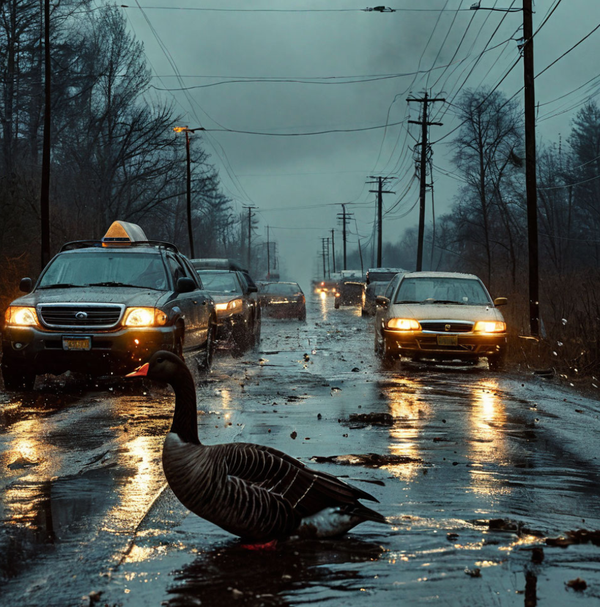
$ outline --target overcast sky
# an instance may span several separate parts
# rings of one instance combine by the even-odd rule
[[[394,0],[394,13],[365,12],[361,3],[345,0],[194,0],[139,0],[123,10],[136,37],[143,42],[157,90],[154,94],[173,98],[186,126],[210,129],[205,136],[206,148],[219,171],[225,193],[234,198],[237,209],[256,205],[260,222],[258,237],[266,240],[266,225],[271,226],[271,238],[277,240],[283,265],[307,288],[309,278],[317,268],[321,239],[340,227],[335,217],[345,202],[358,220],[351,227],[350,248],[356,248],[357,231],[365,248],[371,245],[376,195],[369,192],[368,175],[394,176],[388,187],[397,193],[384,196],[384,240],[396,241],[405,229],[418,223],[418,182],[414,177],[413,145],[420,137],[419,126],[406,123],[419,118],[420,104],[406,102],[408,96],[422,97],[423,92],[452,101],[462,88],[494,87],[518,58],[518,41],[523,14],[469,9],[474,0]],[[536,100],[539,104],[538,138],[549,142],[568,135],[571,121],[583,101],[598,92],[598,81],[584,84],[598,74],[599,29],[536,80]],[[536,0],[534,32],[558,3],[558,7],[534,39],[536,75],[600,24],[600,0]],[[453,171],[449,136],[433,146],[436,215],[450,211],[459,183],[443,173]],[[431,119],[444,124],[431,128],[431,142],[440,139],[459,124],[449,104],[435,104]],[[520,61],[499,87],[510,97],[522,87],[523,67]],[[481,0],[481,7],[521,8],[522,0]],[[338,132],[303,136],[274,136],[334,130]],[[272,134],[257,135],[216,131],[225,129]],[[336,232],[336,248],[341,251],[341,232]],[[427,216],[431,221],[430,196]]]

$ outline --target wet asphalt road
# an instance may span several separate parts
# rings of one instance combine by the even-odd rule
[[[600,605],[600,403],[537,378],[489,372],[485,363],[473,367],[406,364],[384,371],[373,354],[372,322],[352,308],[333,309],[332,299],[309,301],[308,322],[265,320],[261,347],[237,360],[221,353],[207,382],[198,385],[200,439],[206,443],[245,441],[274,446],[316,467],[346,477],[378,498],[377,509],[390,519],[390,527],[365,522],[340,540],[289,542],[270,552],[249,552],[224,531],[186,512],[166,487],[160,462],[162,441],[170,425],[173,400],[169,390],[143,383],[103,383],[90,389],[73,378],[43,379],[31,395],[0,393],[0,605],[305,605],[549,605]]]

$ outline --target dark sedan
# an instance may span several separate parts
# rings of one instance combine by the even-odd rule
[[[284,318],[296,318],[302,321],[306,320],[306,302],[304,294],[298,283],[292,282],[270,282],[262,284],[259,288],[259,298],[263,311],[267,314],[273,317]]]

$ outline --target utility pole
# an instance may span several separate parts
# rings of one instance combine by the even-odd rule
[[[51,142],[51,74],[50,41],[50,0],[45,0],[44,5],[44,68],[45,72],[44,83],[45,92],[42,160],[41,177],[40,200],[41,232],[41,269],[43,269],[50,259],[50,217],[49,208],[50,186],[50,164]]]
[[[321,238],[322,242],[322,253],[321,251],[323,262],[323,278],[325,279],[327,278],[326,263],[326,248],[325,250],[326,244],[326,238]]]
[[[271,278],[270,277],[270,250],[269,231],[269,227],[267,224],[267,279]]]
[[[382,209],[383,193],[389,193],[394,194],[395,192],[383,190],[383,187],[386,182],[391,179],[390,177],[372,176],[368,177],[372,179],[377,179],[377,182],[367,182],[370,183],[378,183],[378,190],[370,190],[368,191],[378,194],[378,210],[377,231],[378,235],[377,242],[377,267],[382,267]]]
[[[525,133],[526,163],[526,187],[527,209],[529,273],[529,293],[530,327],[531,336],[539,338],[539,269],[538,246],[537,211],[536,160],[535,110],[534,65],[533,27],[532,22],[532,0],[523,0],[523,26],[524,46],[523,50],[524,62],[524,74]]]
[[[353,213],[347,213],[345,207],[346,206],[343,202],[341,205],[343,210],[342,213],[337,214],[338,219],[340,219],[342,223],[343,252],[343,269],[346,270],[347,268],[347,223],[351,220]]]
[[[333,271],[334,275],[336,271],[335,254],[335,246],[334,233],[334,229],[331,229],[332,254],[333,266]]]
[[[248,211],[248,232],[247,236],[248,240],[247,247],[247,268],[250,272],[251,254],[251,248],[252,226],[252,221],[253,209],[257,208],[254,206],[248,206],[250,207],[246,207]]]
[[[328,236],[326,239],[327,265],[327,272],[328,278],[331,278],[330,254],[330,240]]]
[[[186,142],[186,162],[187,166],[186,179],[186,205],[187,213],[188,235],[190,251],[190,257],[195,258],[194,249],[192,222],[191,205],[191,169],[190,146],[190,142],[189,133],[193,133],[198,130],[205,130],[201,127],[190,129],[187,127],[173,127],[174,132],[185,132]]]
[[[417,263],[416,268],[417,272],[422,270],[425,213],[426,195],[426,178],[427,174],[426,167],[428,147],[428,131],[427,127],[433,125],[441,126],[442,123],[427,121],[428,113],[428,104],[436,102],[445,102],[444,98],[429,98],[426,90],[423,98],[408,98],[406,102],[417,102],[423,104],[422,121],[415,121],[409,120],[408,123],[419,124],[422,126],[420,171],[420,205],[418,237]]]

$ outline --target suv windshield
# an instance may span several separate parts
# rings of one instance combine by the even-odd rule
[[[198,271],[205,289],[210,292],[219,293],[241,293],[241,288],[234,274],[230,272]]]
[[[444,277],[424,277],[422,278],[406,278],[401,282],[395,297],[394,303],[442,303],[472,305],[491,305],[491,300],[479,280]]]
[[[78,287],[101,286],[109,287],[128,286],[164,290],[168,288],[168,282],[166,270],[160,255],[149,253],[136,253],[116,251],[79,251],[75,254],[62,254],[55,258],[42,277],[37,287],[39,289],[45,289],[65,287]]]

